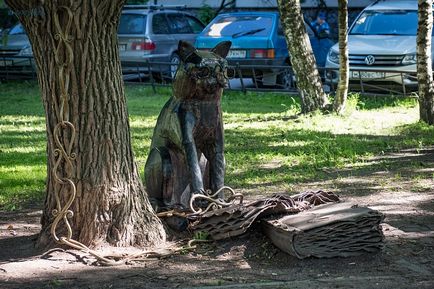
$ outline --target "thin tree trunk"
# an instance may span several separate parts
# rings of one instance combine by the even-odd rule
[[[309,38],[306,32],[303,17],[301,11],[300,0],[278,0],[278,4],[280,16],[284,32],[291,57],[291,61],[293,69],[296,75],[297,84],[302,102],[302,113],[308,113],[325,107],[328,101],[322,87],[321,79],[317,69],[315,60]]]
[[[165,239],[165,234],[161,223],[152,210],[137,170],[132,151],[127,110],[117,44],[117,27],[124,0],[43,1],[7,0],[7,4],[12,8],[25,28],[31,42],[38,69],[38,77],[46,118],[48,166],[47,183],[47,192],[42,220],[42,229],[38,241],[38,246],[46,248],[54,245],[50,232],[50,227],[53,221],[53,211],[56,207],[54,192],[60,190],[61,203],[65,204],[70,194],[65,186],[60,185],[56,182],[52,172],[56,159],[56,147],[53,131],[59,120],[60,95],[65,79],[58,76],[62,74],[55,58],[56,54],[61,58],[68,57],[67,47],[62,44],[56,53],[59,38],[56,28],[55,14],[59,15],[60,28],[67,29],[68,10],[60,8],[64,5],[70,7],[73,15],[70,31],[70,43],[73,53],[73,61],[67,73],[70,79],[68,90],[69,99],[67,103],[66,118],[76,127],[77,135],[72,145],[76,158],[71,169],[63,162],[60,167],[60,174],[69,173],[77,188],[77,196],[71,208],[74,214],[71,220],[73,238],[89,246],[106,243],[117,246],[125,246],[136,245],[145,246],[157,244]],[[61,140],[68,145],[71,135],[70,131],[63,131]],[[65,229],[60,229],[58,235],[62,235]]]
[[[432,62],[431,47],[432,33],[433,19],[432,10],[433,0],[418,0],[418,22],[417,45],[417,72],[419,88],[419,96],[420,118],[423,121],[431,125],[434,125],[434,88],[432,70]]]
[[[349,67],[348,44],[348,38],[347,34],[348,24],[348,0],[338,0],[338,10],[339,32],[339,58],[340,66],[339,73],[340,77],[334,101],[334,111],[338,113],[342,113],[345,107],[347,98],[349,82]]]

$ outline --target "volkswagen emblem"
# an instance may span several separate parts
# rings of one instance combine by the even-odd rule
[[[364,60],[367,65],[373,65],[375,62],[375,57],[373,55],[369,55],[364,59],[366,60]]]

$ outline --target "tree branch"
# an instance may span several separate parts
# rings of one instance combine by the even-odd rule
[[[221,11],[235,4],[235,0],[232,0],[228,2],[225,1],[227,0],[222,0],[219,8],[216,10],[215,15],[219,14]]]

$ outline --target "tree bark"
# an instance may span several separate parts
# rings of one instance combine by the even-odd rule
[[[420,119],[428,124],[433,125],[434,123],[434,88],[432,70],[431,42],[432,38],[432,33],[433,19],[432,10],[433,0],[418,0],[418,21],[417,44],[417,72],[418,82]]]
[[[338,0],[338,11],[339,33],[339,61],[340,65],[339,72],[340,77],[334,101],[333,107],[335,112],[339,114],[342,113],[345,108],[347,98],[349,82],[349,66],[348,43],[348,38],[347,34],[348,24],[348,0]]]
[[[321,79],[317,69],[315,60],[309,38],[304,25],[304,20],[301,11],[300,0],[278,0],[278,6],[283,29],[284,31],[293,69],[296,75],[297,84],[302,103],[302,113],[308,113],[325,107],[328,102],[322,87]]]
[[[53,130],[61,118],[59,111],[62,87],[65,83],[65,79],[61,77],[61,70],[55,57],[68,58],[68,48],[64,45],[58,47],[59,39],[55,18],[57,13],[60,26],[66,30],[68,17],[67,9],[62,9],[62,5],[70,7],[72,14],[72,23],[69,34],[73,55],[73,60],[66,74],[70,80],[67,89],[68,99],[64,115],[75,127],[77,134],[72,144],[72,152],[77,155],[71,167],[65,161],[60,164],[59,174],[68,175],[76,185],[77,191],[76,199],[70,208],[74,214],[71,219],[73,238],[90,247],[107,243],[116,246],[150,246],[162,242],[166,237],[161,223],[150,206],[147,195],[141,182],[133,156],[127,110],[117,44],[117,27],[124,0],[41,1],[17,0],[6,0],[7,4],[12,8],[25,28],[30,40],[38,70],[38,79],[46,115],[48,167],[46,188],[47,192],[42,219],[42,229],[37,242],[38,247],[46,248],[54,246],[54,241],[50,233],[50,227],[54,218],[52,212],[56,207],[55,192],[60,190],[60,202],[65,205],[70,194],[66,186],[59,185],[52,172],[56,161],[56,145]],[[68,146],[72,136],[70,131],[64,130],[60,140]],[[64,228],[60,228],[58,235],[66,232]]]

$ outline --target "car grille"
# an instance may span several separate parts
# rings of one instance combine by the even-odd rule
[[[402,55],[372,55],[375,59],[374,63],[370,65],[367,64],[365,60],[369,55],[349,55],[349,61],[350,65],[363,66],[398,66],[402,65],[401,62],[404,56]]]
[[[14,56],[18,54],[20,50],[4,49],[0,49],[0,57],[9,57]]]

